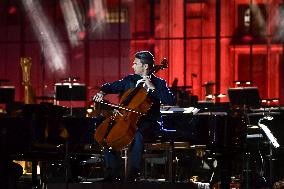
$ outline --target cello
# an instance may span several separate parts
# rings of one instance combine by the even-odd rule
[[[95,138],[98,143],[102,146],[113,150],[118,151],[122,149],[132,142],[137,129],[137,124],[141,117],[147,114],[148,110],[150,110],[153,104],[152,100],[150,96],[148,96],[147,90],[143,87],[143,83],[139,83],[137,87],[127,90],[122,96],[119,105],[103,102],[105,101],[99,102],[112,107],[119,110],[119,113],[115,112],[110,116],[105,118],[105,119],[97,128],[95,134]],[[148,76],[161,70],[168,68],[168,63],[165,57],[160,65],[156,65],[149,71]]]

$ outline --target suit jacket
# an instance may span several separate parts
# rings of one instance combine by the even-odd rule
[[[173,94],[168,87],[166,81],[154,75],[151,75],[151,81],[155,86],[155,90],[150,90],[149,89],[148,94],[151,98],[153,100],[153,104],[151,108],[148,112],[147,115],[148,118],[158,120],[160,117],[160,104],[173,105],[175,105],[176,101],[176,100]],[[136,84],[139,79],[142,79],[142,77],[136,74],[130,74],[122,79],[114,82],[112,83],[108,83],[104,84],[101,88],[101,92],[102,91],[107,94],[119,94],[121,95],[128,90],[136,87]]]

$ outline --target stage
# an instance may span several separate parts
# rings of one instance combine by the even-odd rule
[[[100,182],[86,183],[50,183],[46,185],[46,189],[98,189],[122,189],[120,188],[127,189],[134,189],[132,188],[139,189],[189,189],[193,189],[198,188],[209,189],[208,184],[204,184],[198,183],[195,184],[191,183],[178,183],[158,182],[154,182],[140,181],[142,182],[132,183],[122,183],[124,182],[118,183],[104,183]],[[29,189],[33,187],[29,184],[25,183],[18,183],[17,188],[20,189]]]

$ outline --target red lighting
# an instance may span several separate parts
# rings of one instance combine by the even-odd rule
[[[11,6],[10,8],[9,6],[8,13],[10,14],[14,14],[18,11],[17,10],[15,6]]]
[[[83,53],[78,53],[76,54],[75,54],[74,58],[77,59],[79,59],[83,57]]]
[[[149,44],[153,44],[154,46],[155,42],[155,39],[153,38],[149,38],[148,43]]]
[[[78,33],[78,35],[80,39],[84,39],[86,36],[86,32],[82,31]]]
[[[92,18],[93,17],[95,17],[95,10],[91,9],[89,9],[88,14],[88,16]]]
[[[243,42],[251,42],[253,39],[253,37],[249,35],[246,35],[242,38]]]

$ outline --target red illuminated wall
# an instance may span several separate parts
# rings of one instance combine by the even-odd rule
[[[21,101],[23,97],[23,90],[21,86],[21,70],[19,64],[20,56],[32,56],[33,63],[31,73],[32,84],[37,96],[54,95],[54,84],[65,77],[80,77],[82,82],[88,86],[88,99],[98,91],[98,87],[104,83],[116,80],[126,75],[132,71],[131,66],[134,53],[139,50],[149,50],[154,53],[157,64],[165,57],[169,60],[169,68],[157,74],[166,79],[170,86],[176,77],[180,86],[192,86],[191,93],[198,96],[200,101],[205,99],[205,89],[203,85],[208,82],[216,82],[219,77],[221,82],[217,84],[220,93],[226,94],[229,87],[234,87],[234,80],[251,80],[259,89],[262,98],[280,98],[284,104],[283,87],[283,69],[282,44],[274,42],[271,37],[277,30],[278,25],[276,21],[279,16],[278,12],[281,1],[274,1],[270,3],[266,13],[265,26],[265,42],[249,41],[251,36],[237,36],[242,32],[239,27],[242,16],[239,15],[240,5],[247,5],[252,1],[244,0],[221,1],[220,16],[220,52],[216,47],[216,0],[198,1],[177,1],[171,0],[151,1],[147,0],[129,1],[107,0],[106,4],[108,9],[127,10],[127,21],[123,23],[108,23],[103,33],[94,33],[83,39],[82,44],[74,48],[70,44],[59,4],[56,0],[47,0],[42,2],[47,17],[59,36],[62,43],[67,47],[65,52],[67,57],[68,67],[66,73],[62,74],[51,72],[42,58],[40,40],[35,37],[33,30],[25,13],[10,1],[0,1],[0,79],[7,79],[11,81],[4,84],[16,86],[16,100]],[[217,54],[221,55],[220,68],[217,67],[216,58]],[[266,5],[267,1],[259,0],[253,3]],[[80,6],[85,7],[84,1],[78,1]],[[222,98],[221,101],[228,101],[228,98]],[[17,10],[11,9],[14,5]],[[258,33],[256,30],[251,33]]]

